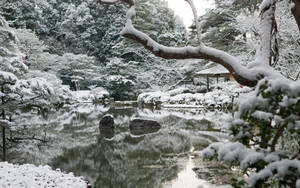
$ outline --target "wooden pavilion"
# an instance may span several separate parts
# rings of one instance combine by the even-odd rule
[[[219,82],[219,78],[224,78],[224,81],[235,81],[234,77],[232,75],[225,67],[221,65],[217,65],[217,66],[212,67],[195,73],[195,76],[201,76],[206,77],[207,92],[208,90],[209,92],[209,79],[211,78],[215,78],[217,79],[217,83]]]

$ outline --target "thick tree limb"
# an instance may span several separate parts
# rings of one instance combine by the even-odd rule
[[[260,30],[261,44],[259,49],[257,55],[258,60],[264,63],[268,63],[267,67],[272,65],[272,34],[274,30],[275,26],[275,5],[276,1],[275,0],[271,0],[266,2],[268,2],[269,3],[265,3],[265,1],[262,2],[262,6],[260,11],[261,23],[260,27],[261,26]]]
[[[243,66],[240,60],[223,51],[208,47],[207,47],[202,43],[197,47],[193,47],[189,46],[185,47],[170,47],[164,46],[158,43],[152,39],[144,33],[138,30],[133,26],[132,22],[135,16],[135,5],[133,0],[120,0],[125,3],[129,5],[129,9],[127,12],[127,19],[125,27],[121,33],[122,36],[132,39],[143,45],[147,49],[157,56],[167,59],[204,59],[209,60],[222,65],[231,73],[238,83],[248,86],[252,87],[256,86],[258,80],[268,76],[273,75],[275,71],[268,67],[266,69],[266,65],[269,65],[270,54],[271,31],[267,29],[263,30],[264,37],[262,43],[261,47],[259,50],[260,54],[257,55],[262,58],[257,58],[257,60],[248,67]],[[272,21],[274,14],[275,9],[272,5],[268,7],[264,7],[267,9],[262,13],[262,23],[265,24],[265,27],[272,29]],[[98,0],[102,4],[116,4],[119,0]],[[279,73],[274,75],[279,76]],[[275,5],[275,1],[273,1]]]

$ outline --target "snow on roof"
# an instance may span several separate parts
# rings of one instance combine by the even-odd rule
[[[197,74],[195,75],[207,75],[211,74],[209,75],[224,74],[228,74],[230,73],[225,67],[221,65],[216,65],[218,66],[215,66],[211,68],[206,69],[195,73]]]

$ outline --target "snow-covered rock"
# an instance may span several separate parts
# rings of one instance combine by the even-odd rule
[[[157,102],[167,102],[169,100],[170,96],[169,94],[159,91],[155,92],[151,92],[143,93],[139,95],[137,100],[139,103],[154,104]]]

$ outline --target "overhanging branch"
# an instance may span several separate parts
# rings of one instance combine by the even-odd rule
[[[135,4],[133,0],[98,0],[102,4],[115,4],[120,1],[121,1],[129,5],[126,17],[127,17],[125,28],[122,30],[121,35],[127,38],[134,40],[142,45],[151,52],[158,57],[161,57],[167,59],[204,59],[209,60],[222,65],[231,73],[238,83],[248,86],[252,87],[256,86],[258,80],[271,74],[272,71],[266,71],[265,65],[269,63],[269,55],[267,55],[268,58],[262,58],[262,60],[267,62],[255,62],[251,67],[247,67],[243,66],[240,60],[233,56],[223,51],[212,48],[206,46],[202,43],[197,47],[185,46],[187,47],[168,47],[160,44],[155,41],[144,33],[138,30],[134,27],[132,23],[135,17]],[[264,20],[273,18],[269,16],[265,16],[263,21],[268,22]],[[262,47],[261,51],[263,52],[267,49],[263,48]],[[272,16],[274,14],[268,14]]]

